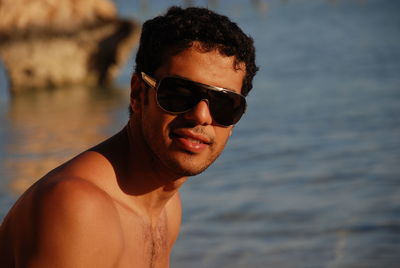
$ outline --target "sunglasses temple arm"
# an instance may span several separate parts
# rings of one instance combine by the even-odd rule
[[[142,79],[149,85],[152,87],[156,87],[157,82],[152,78],[143,72],[141,72]]]

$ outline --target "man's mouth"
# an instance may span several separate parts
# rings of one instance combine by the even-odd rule
[[[198,153],[202,152],[205,148],[211,144],[211,139],[206,136],[187,129],[176,129],[171,132],[171,138],[175,141],[179,148],[180,148],[191,153]]]
[[[189,141],[193,143],[200,143],[198,144],[202,143],[203,143],[203,142],[199,140],[186,137],[182,137],[180,138],[185,138]]]

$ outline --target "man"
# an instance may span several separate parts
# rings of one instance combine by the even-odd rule
[[[163,16],[157,17],[144,23],[136,61],[136,68],[131,80],[130,119],[127,125],[121,132],[52,171],[36,183],[19,199],[3,222],[0,235],[1,267],[168,267],[170,253],[178,234],[181,218],[181,206],[178,189],[190,176],[198,174],[207,168],[221,153],[236,123],[244,112],[246,103],[244,97],[252,87],[252,80],[257,70],[253,41],[226,17],[218,15],[206,9],[173,7]]]

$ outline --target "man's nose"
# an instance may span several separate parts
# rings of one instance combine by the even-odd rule
[[[209,100],[205,99],[200,101],[197,105],[187,112],[183,114],[183,117],[187,120],[193,121],[197,125],[208,125],[212,124],[213,121],[209,107],[208,101]]]

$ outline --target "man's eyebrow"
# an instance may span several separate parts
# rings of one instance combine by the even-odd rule
[[[187,80],[198,83],[195,81],[194,81],[191,79],[190,78],[175,74],[171,74],[173,75],[169,75],[169,77],[174,77],[183,79]]]

